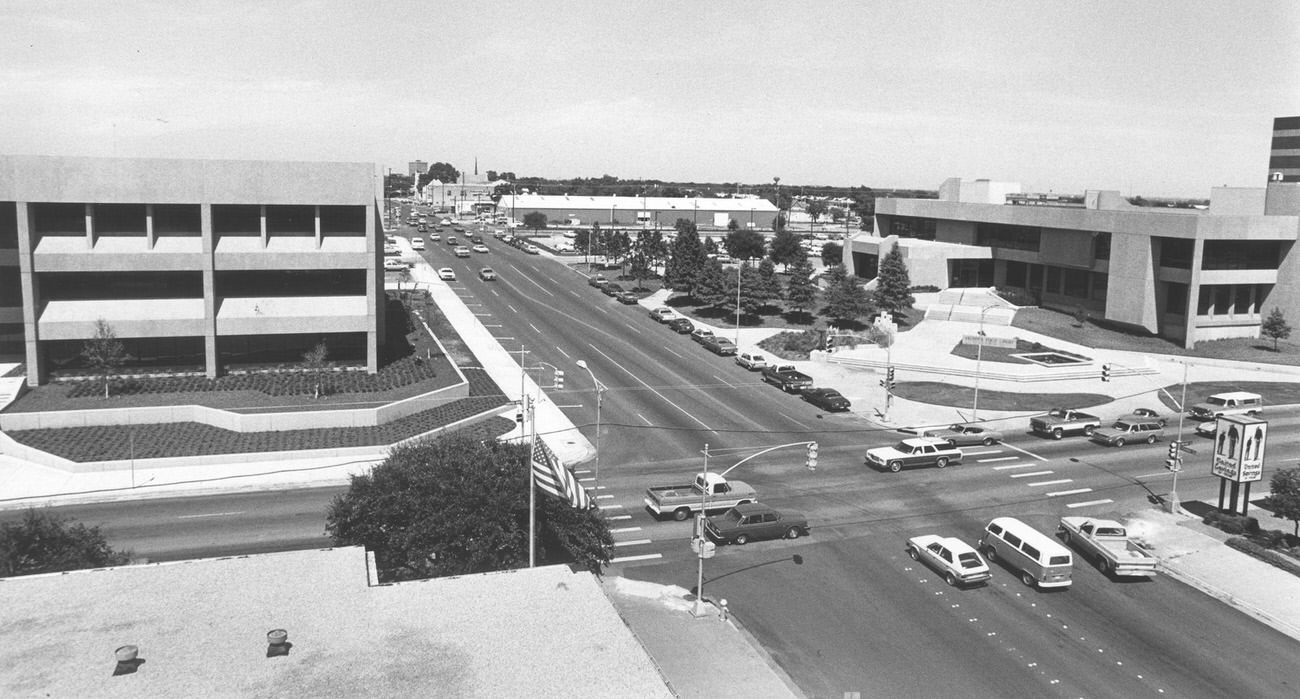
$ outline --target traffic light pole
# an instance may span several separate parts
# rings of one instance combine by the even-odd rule
[[[1181,454],[1184,418],[1185,414],[1188,371],[1188,363],[1184,361],[1184,370],[1181,401],[1179,407],[1178,440],[1179,455],[1174,462],[1175,467],[1172,471],[1173,475],[1168,502],[1169,512],[1176,514],[1180,512],[1181,508],[1177,492],[1177,479],[1182,463]]]

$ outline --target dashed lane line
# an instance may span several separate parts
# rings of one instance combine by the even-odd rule
[[[1059,479],[1047,481],[1034,482],[1026,484],[1029,487],[1033,487],[1064,484],[1073,482],[1073,479],[1070,479]]]
[[[512,313],[519,314],[519,312],[515,307],[514,309],[513,305],[508,303],[507,306],[511,311]]]
[[[1004,461],[1017,460],[1021,458],[1020,456],[1007,456],[1005,457],[997,457],[993,458],[977,459],[977,463],[981,463],[998,462]]]
[[[529,325],[537,334],[542,334],[540,330],[535,325],[530,322],[529,321]]]
[[[667,347],[660,347],[665,351],[679,358],[684,358],[682,355],[672,350]]]
[[[1074,495],[1083,493],[1092,492],[1092,488],[1079,488],[1081,489],[1076,489],[1064,491],[1059,491],[1046,493],[1046,497],[1056,497],[1070,495]]]
[[[1075,508],[1098,505],[1113,503],[1113,499],[1100,499],[1096,500],[1076,503],[1068,503],[1067,508]]]
[[[1032,465],[1028,463],[1017,463],[1015,464],[1010,464],[992,467],[992,470],[1006,470],[1011,469],[1026,468]]]
[[[569,354],[565,352],[562,348],[556,346],[555,349],[565,356],[567,358],[571,358]]]
[[[639,413],[636,415],[643,420],[647,425],[652,425],[654,424],[643,415]]]
[[[611,494],[606,494],[608,495],[598,495],[594,497],[597,499],[611,499],[615,497],[615,496]]]
[[[1047,475],[1054,473],[1054,471],[1048,470],[1040,471],[1014,474],[1010,474],[1010,478],[1021,478],[1038,476]]]
[[[711,432],[717,432],[689,412],[666,397],[662,393],[621,365],[613,358],[593,345],[589,343],[589,347],[623,370],[636,381],[641,384],[663,400]]]

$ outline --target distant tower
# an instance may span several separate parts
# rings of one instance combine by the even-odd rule
[[[408,174],[412,176],[422,175],[428,172],[429,167],[426,161],[408,161]]]
[[[1275,118],[1268,174],[1268,182],[1300,182],[1300,116]]]

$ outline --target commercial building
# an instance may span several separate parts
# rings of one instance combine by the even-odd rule
[[[374,163],[333,163],[0,156],[0,342],[19,337],[31,386],[63,367],[75,372],[83,346],[103,320],[124,343],[135,365],[197,370],[214,377],[228,364],[301,361],[302,352],[324,340],[331,358],[378,370],[383,332],[382,246],[377,245],[381,181]]]
[[[413,176],[423,175],[428,172],[429,166],[426,161],[415,160],[417,161],[408,161],[408,175]]]
[[[1096,318],[1154,333],[1192,347],[1197,341],[1258,336],[1262,319],[1275,307],[1292,313],[1300,304],[1300,181],[1286,181],[1290,155],[1279,155],[1279,148],[1300,139],[1300,132],[1278,127],[1300,126],[1300,117],[1275,121],[1273,156],[1265,188],[1214,187],[1207,210],[1133,207],[1116,191],[1087,191],[1082,199],[1023,196],[1018,184],[950,179],[942,185],[938,199],[876,199],[875,233],[856,235],[844,247],[844,263],[856,277],[874,279],[880,258],[897,245],[907,262],[913,284],[940,287],[1008,287],[1025,291],[1043,306],[1072,311],[1083,307]]]
[[[1269,167],[1269,181],[1274,182],[1300,182],[1300,117],[1281,117],[1274,120],[1274,126]]]
[[[701,228],[726,228],[733,219],[741,228],[770,229],[778,212],[775,205],[764,199],[642,197],[545,195],[507,195],[498,203],[498,208],[520,222],[528,213],[541,212],[555,225],[588,226],[596,222],[603,226],[623,226],[649,228],[672,228],[678,219],[688,219]]]

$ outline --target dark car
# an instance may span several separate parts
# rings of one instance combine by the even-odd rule
[[[743,545],[752,540],[779,538],[795,539],[807,533],[808,529],[807,519],[801,514],[792,512],[781,512],[761,503],[750,503],[736,506],[724,513],[707,518],[704,527],[707,536],[718,543]]]
[[[667,323],[667,326],[674,331],[680,334],[689,334],[693,332],[694,328],[693,324],[687,318],[675,318]]]
[[[613,282],[609,282],[602,286],[601,290],[607,295],[614,297],[626,291],[621,285]]]
[[[836,390],[829,388],[806,388],[801,393],[804,400],[827,411],[848,411],[851,405],[850,401]]]
[[[602,275],[598,274],[589,278],[588,281],[589,286],[600,288],[609,283],[608,279]]]
[[[710,351],[721,356],[734,356],[737,352],[737,347],[731,340],[713,335],[703,337],[700,344]]]
[[[1003,436],[1000,431],[992,429],[980,424],[956,423],[943,428],[922,431],[922,436],[944,439],[953,446],[969,446],[978,445],[991,446],[1002,441]]]
[[[637,304],[640,299],[636,294],[630,291],[625,291],[616,295],[616,299],[622,304],[629,305]]]

